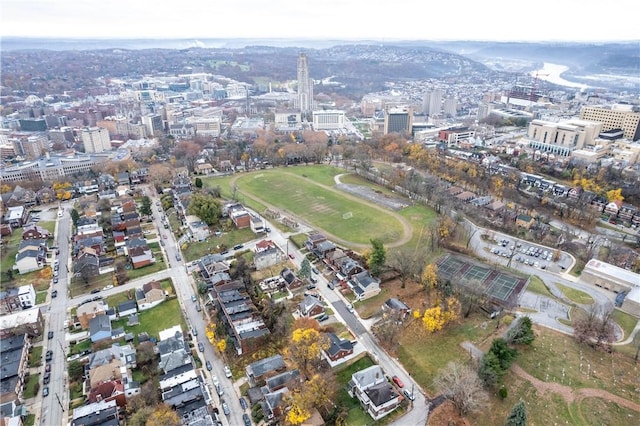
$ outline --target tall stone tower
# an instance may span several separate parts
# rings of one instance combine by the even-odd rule
[[[313,82],[309,75],[308,63],[306,54],[302,53],[299,56],[297,64],[297,82],[298,104],[301,113],[304,114],[311,112],[313,109]]]

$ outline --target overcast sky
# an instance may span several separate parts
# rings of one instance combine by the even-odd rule
[[[640,40],[636,0],[533,0],[525,1],[501,0],[279,0],[0,0],[0,36],[100,38],[262,38],[365,39],[388,40],[408,39],[419,40],[499,40],[520,41],[539,40],[588,41]],[[603,10],[608,5],[611,11]]]

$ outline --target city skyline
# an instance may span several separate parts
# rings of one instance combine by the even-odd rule
[[[328,0],[319,5],[290,0],[276,0],[269,2],[246,0],[224,3],[187,0],[178,4],[166,2],[151,4],[141,1],[114,0],[103,2],[83,0],[2,0],[0,17],[0,36],[63,38],[142,38],[191,38],[195,39],[224,38],[337,39],[352,40],[470,40],[503,41],[632,41],[640,39],[634,12],[635,2],[631,0],[614,0],[609,3],[612,11],[616,10],[615,21],[605,28],[593,26],[602,19],[602,5],[594,0],[560,2],[549,0],[540,0],[528,6],[525,11],[514,9],[513,3],[506,0],[488,0],[484,2],[451,2],[429,7],[423,2],[414,0],[400,0],[392,3],[379,0]],[[523,25],[523,17],[530,20],[530,26]],[[561,23],[554,17],[561,17]]]

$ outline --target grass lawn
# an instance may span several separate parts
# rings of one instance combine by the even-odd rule
[[[420,205],[414,205],[401,210],[399,214],[407,220],[412,225],[412,237],[410,241],[406,246],[411,247],[421,247],[427,243],[428,239],[428,231],[429,225],[438,217],[434,210],[426,206]]]
[[[155,256],[156,262],[153,264],[137,269],[132,269],[127,271],[127,276],[129,280],[132,280],[161,271],[167,268],[162,256]]]
[[[580,304],[593,304],[594,302],[593,298],[588,294],[582,291],[563,285],[559,283],[554,283],[562,292],[568,299],[575,303]]]
[[[636,318],[616,308],[613,313],[613,317],[616,322],[622,329],[624,333],[624,338],[628,337],[631,333],[635,327],[638,321]]]
[[[26,418],[24,420],[23,425],[26,426],[34,426],[35,422],[35,414],[27,414]]]
[[[255,238],[255,236],[249,227],[244,229],[234,229],[230,232],[225,232],[218,236],[213,235],[201,242],[192,242],[187,244],[183,244],[182,248],[185,259],[187,262],[195,260],[200,258],[207,254],[221,252],[217,248],[218,245],[222,245],[230,248],[238,244],[247,242]]]
[[[36,294],[36,305],[42,304],[46,302],[48,291],[38,291]]]
[[[556,299],[549,290],[545,284],[542,279],[537,276],[531,276],[529,283],[526,290],[549,297]]]
[[[24,386],[23,397],[25,399],[34,398],[39,390],[40,386],[39,382],[40,374],[37,374],[32,374],[28,376],[28,379]]]
[[[105,303],[107,303],[109,307],[117,307],[118,304],[126,301],[131,300],[133,300],[128,297],[128,291],[124,291],[113,295],[108,297],[105,299]],[[135,292],[133,289],[131,292],[131,296],[135,298]]]
[[[310,178],[298,177],[289,173],[289,169],[275,169],[245,174],[237,179],[237,183],[241,190],[254,197],[262,199],[284,210],[283,215],[288,211],[317,227],[327,230],[342,239],[357,244],[368,244],[371,238],[380,238],[386,243],[393,242],[403,236],[402,224],[395,218],[384,210],[372,209],[372,205],[343,193],[333,191],[321,186]]]
[[[88,350],[92,348],[92,343],[91,341],[88,337],[87,339],[70,346],[70,353],[71,355],[75,354],[80,353],[83,351]]]
[[[30,350],[29,357],[29,364],[28,362],[29,367],[36,367],[40,366],[42,362],[42,358],[43,348],[42,346],[32,346]]]
[[[126,332],[131,332],[135,334],[137,340],[137,333],[146,332],[151,336],[157,339],[159,335],[159,331],[169,328],[175,325],[181,325],[183,330],[187,330],[186,322],[182,316],[180,307],[177,298],[168,300],[153,308],[139,313],[138,316],[140,324],[136,326],[128,327],[126,318],[115,321],[111,324],[113,328],[124,327]]]

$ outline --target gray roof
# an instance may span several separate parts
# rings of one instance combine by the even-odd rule
[[[118,304],[118,312],[129,311],[127,310],[132,310],[132,309],[137,311],[137,305],[135,301],[133,300],[127,300],[129,301],[122,302]]]
[[[299,377],[300,373],[298,369],[293,369],[295,370],[286,371],[280,374],[274,376],[266,380],[266,385],[270,391],[272,391],[281,387],[290,381]]]
[[[256,377],[260,377],[269,372],[279,370],[285,368],[285,364],[282,356],[278,354],[268,358],[262,359],[251,364],[246,367],[247,373],[251,376]]]
[[[338,336],[333,333],[327,333],[331,343],[329,347],[326,351],[330,356],[334,356],[342,350],[347,351],[353,350],[353,343],[349,340],[344,339],[340,339]]]
[[[405,304],[403,302],[396,298],[391,298],[386,301],[385,300],[385,305],[389,308],[395,310],[409,310],[410,308]]]
[[[375,406],[380,406],[398,397],[398,394],[390,383],[386,381],[375,385],[374,385],[367,389],[365,392],[371,401]]]
[[[107,315],[98,315],[90,320],[89,326],[90,332],[90,336],[93,336],[101,332],[106,332],[110,337],[112,328],[111,325],[111,321]]]

